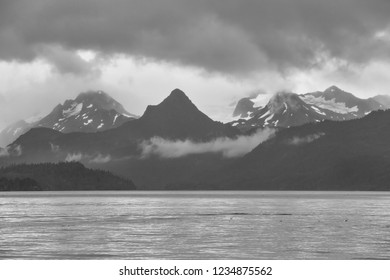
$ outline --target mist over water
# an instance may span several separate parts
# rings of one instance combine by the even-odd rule
[[[390,239],[388,234],[390,229],[390,193],[344,192],[62,192],[58,193],[42,192],[38,193],[0,193],[0,259],[7,259],[390,259]]]

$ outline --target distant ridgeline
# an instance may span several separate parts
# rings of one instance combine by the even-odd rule
[[[23,164],[17,165],[13,165],[6,167],[0,168],[0,191],[55,191],[78,190],[133,190],[136,188],[132,181],[118,177],[107,171],[89,169],[80,163],[76,162],[62,162],[60,163]]]
[[[199,110],[182,90],[176,89],[158,105],[149,105],[140,118],[124,118],[122,124],[117,124],[120,112],[127,115],[115,101],[107,102],[104,93],[81,95],[83,100],[70,101],[56,111],[49,125],[36,126],[23,134],[0,151],[0,166],[8,166],[0,170],[0,190],[125,190],[134,189],[134,181],[138,189],[173,189],[290,190],[363,190],[390,191],[390,95],[369,99],[360,99],[333,86],[323,92],[317,92],[300,95],[289,93],[281,93],[274,96],[265,107],[254,107],[253,101],[243,103],[236,113],[240,119],[230,124],[224,124],[213,120]],[[95,109],[102,104],[110,109],[106,118]],[[100,127],[100,123],[111,124],[115,122],[115,126]],[[82,163],[57,163],[72,160]],[[119,178],[108,172],[122,176],[128,180]]]

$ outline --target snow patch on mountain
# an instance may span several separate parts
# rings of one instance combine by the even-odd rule
[[[13,132],[13,134],[14,136],[19,133],[22,129],[23,128],[16,128]]]
[[[90,125],[88,124],[92,123],[93,119],[88,119],[87,122],[82,123],[85,125]]]
[[[326,116],[326,113],[323,112],[316,107],[315,106],[311,106],[311,108],[317,112],[319,114]]]
[[[71,104],[70,108],[63,110],[63,115],[65,118],[69,118],[69,117],[77,115],[82,111],[83,105],[82,103],[77,103],[75,102]]]
[[[113,124],[115,124],[116,121],[119,116],[119,114],[116,114],[113,120]]]
[[[274,114],[271,114],[270,116],[265,119],[264,124],[264,125],[268,125],[270,120],[274,117]]]
[[[304,102],[305,102],[311,105],[314,105],[320,108],[325,109],[341,114],[346,114],[356,112],[360,111],[359,110],[357,106],[355,106],[351,108],[347,107],[345,103],[339,102],[339,103],[335,101],[335,98],[328,100],[327,100],[323,97],[315,97],[311,95],[304,95],[306,96],[301,96]]]
[[[254,104],[254,107],[256,108],[265,107],[269,100],[272,96],[268,94],[260,94],[255,97],[250,99]]]

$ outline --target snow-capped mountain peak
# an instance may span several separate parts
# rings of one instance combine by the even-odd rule
[[[237,104],[234,116],[239,116],[241,119],[231,122],[231,124],[245,130],[255,127],[273,126],[282,127],[298,126],[310,122],[319,122],[326,119],[331,120],[346,120],[363,117],[372,111],[389,108],[390,106],[390,98],[380,98],[376,97],[367,99],[361,99],[348,92],[344,91],[336,86],[332,86],[323,91],[313,92],[299,95],[285,92],[278,93],[273,96],[265,107],[256,108],[252,103],[247,102],[247,98],[241,99]]]
[[[103,91],[90,91],[79,94],[74,100],[67,100],[62,104],[57,105],[50,113],[43,117],[39,117],[32,118],[27,121],[20,121],[4,129],[0,134],[0,140],[2,145],[6,145],[10,143],[28,130],[34,127],[44,127],[53,129],[64,133],[73,132],[95,132],[110,129],[121,125],[126,122],[137,118],[138,117],[126,111],[122,105]]]
[[[48,127],[65,133],[78,131],[81,132],[93,132],[105,130],[118,126],[127,121],[135,118],[136,117],[126,111],[121,104],[107,94],[101,91],[88,91],[90,92],[81,93],[73,100],[66,100],[63,105],[58,105],[50,114],[38,122],[37,126]]]

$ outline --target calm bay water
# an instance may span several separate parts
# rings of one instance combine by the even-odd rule
[[[348,192],[62,192],[56,193],[44,192],[0,193],[0,259],[390,259],[390,193]]]

